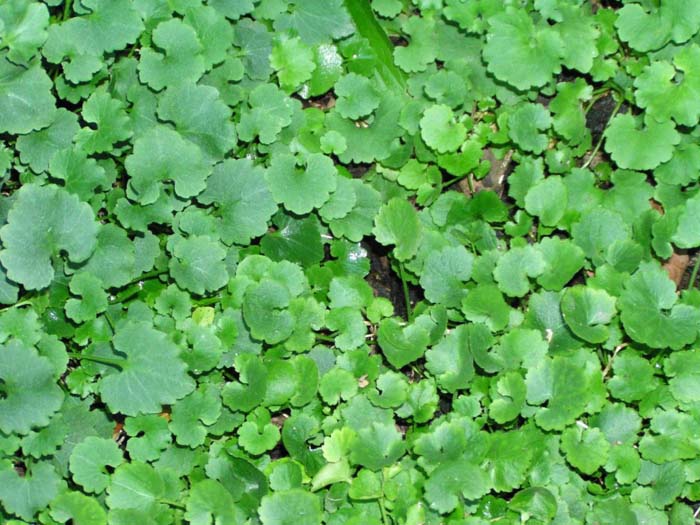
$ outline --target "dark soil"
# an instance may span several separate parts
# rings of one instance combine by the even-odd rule
[[[367,251],[370,262],[370,270],[367,280],[377,296],[386,298],[393,303],[395,314],[407,320],[408,314],[406,307],[402,281],[392,268],[388,256],[390,249],[377,243],[374,239],[365,239],[362,243],[363,248]],[[421,288],[408,284],[410,301],[412,306],[423,298]]]

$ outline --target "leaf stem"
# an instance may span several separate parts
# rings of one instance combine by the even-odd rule
[[[32,305],[31,300],[27,299],[25,299],[14,304],[10,305],[0,308],[0,312],[13,309],[19,307],[28,305]]]
[[[690,279],[687,285],[687,289],[693,288],[695,284],[698,274],[699,269],[700,271],[700,254],[698,254],[692,271],[691,274]]]
[[[84,360],[116,367],[123,370],[125,360],[121,359],[115,359],[107,357],[89,355],[85,355],[81,353],[75,352],[67,352],[68,357],[79,360]]]
[[[380,509],[382,521],[382,525],[389,525],[389,521],[386,510],[385,505],[384,480],[385,482],[384,475],[384,471],[381,474],[381,495],[378,502]]]
[[[218,303],[221,301],[222,297],[221,295],[215,295],[215,296],[204,298],[197,300],[193,301],[193,304],[197,306],[205,306]]]
[[[604,138],[605,132],[603,131],[599,139],[594,148],[590,154],[587,160],[580,168],[584,169],[588,168],[602,145]],[[606,130],[612,120],[616,115],[620,109],[625,99],[620,98],[611,114],[606,123]]]
[[[185,510],[186,510],[186,506],[178,502],[177,502],[170,500],[164,499],[160,499],[159,502],[160,503],[167,505],[176,509]]]
[[[411,307],[409,290],[408,283],[406,279],[404,266],[403,263],[399,263],[399,273],[402,284],[403,293],[404,297],[406,312],[406,320],[411,323],[413,319],[413,313]]]
[[[68,19],[69,18],[73,0],[64,0],[64,7],[62,17],[62,21],[64,21]]]
[[[122,287],[122,291],[115,295],[110,304],[119,304],[139,293],[143,289],[142,285],[144,281],[158,277],[168,272],[166,268],[165,270],[153,270],[144,274],[128,283]]]

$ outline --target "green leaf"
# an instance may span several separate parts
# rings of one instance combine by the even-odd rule
[[[487,473],[478,465],[465,458],[461,458],[455,461],[443,464],[433,471],[425,484],[425,498],[431,508],[441,514],[449,513],[457,507],[461,496],[469,500],[476,500],[491,491],[491,484]]]
[[[0,112],[3,116],[0,126],[0,132],[23,134],[46,127],[52,123],[56,112],[55,100],[51,92],[51,81],[37,61],[28,67],[23,67],[12,64],[5,56],[0,55]]]
[[[552,520],[557,512],[558,505],[555,496],[547,489],[543,487],[530,487],[521,490],[510,499],[509,504],[509,508],[521,514],[521,517],[533,517],[544,522]]]
[[[103,399],[113,412],[117,412],[127,415],[134,415],[159,412],[164,404],[173,404],[194,389],[194,381],[186,374],[186,366],[179,358],[179,349],[165,335],[145,322],[131,322],[121,327],[115,334],[113,340],[114,348],[125,357],[120,369],[102,378],[99,384],[99,390]]]
[[[321,506],[318,498],[312,494],[300,489],[291,489],[293,490],[282,491],[263,497],[261,503],[259,511],[260,518],[263,525],[320,525],[322,521]]]
[[[117,468],[124,460],[122,452],[115,440],[90,436],[81,441],[73,450],[70,457],[70,469],[74,481],[80,485],[86,492],[99,494],[105,490],[109,484],[110,477],[107,467]]]
[[[466,126],[461,122],[455,122],[453,112],[447,105],[434,105],[427,109],[420,121],[421,135],[426,144],[440,153],[455,152],[462,144],[466,138]]]
[[[581,220],[575,223],[572,228],[572,236],[574,243],[582,249],[587,257],[597,266],[603,263],[610,247],[620,242],[624,242],[631,236],[629,227],[618,213],[601,206],[594,209],[582,216]]]
[[[54,271],[51,259],[62,252],[67,253],[68,259],[74,262],[83,262],[89,257],[95,248],[98,226],[94,219],[93,212],[87,204],[80,202],[78,198],[55,186],[40,186],[29,184],[20,189],[8,216],[7,224],[0,230],[0,235],[4,248],[0,255],[0,260],[7,270],[10,278],[30,289],[40,289],[49,285],[54,277]],[[38,218],[35,213],[38,208],[43,212]]]
[[[526,392],[526,384],[521,374],[515,371],[511,371],[501,376],[496,382],[492,383],[491,390],[491,396],[492,400],[489,410],[490,417],[499,424],[503,424],[516,418],[525,406]]]
[[[634,83],[636,90],[635,95],[638,105],[646,110],[647,114],[660,121],[671,119],[675,120],[679,125],[690,126],[695,126],[700,118],[700,111],[694,105],[692,101],[700,94],[700,77],[696,72],[700,62],[700,46],[693,45],[681,49],[673,60],[673,65],[668,62],[654,62],[645,68],[643,72],[636,78]],[[676,76],[682,77],[682,81],[676,81]]]
[[[310,79],[313,71],[316,67],[312,50],[298,37],[289,37],[285,35],[281,35],[273,46],[270,56],[270,63],[277,72],[280,86],[282,89],[289,93],[296,91],[304,82]]]
[[[172,437],[168,427],[168,421],[159,415],[144,415],[146,416],[128,417],[125,419],[124,428],[129,437],[126,448],[129,453],[130,459],[138,461],[148,461],[157,459],[162,451],[171,443]]]
[[[585,413],[594,413],[601,409],[605,398],[605,393],[599,361],[595,355],[582,349],[542,360],[534,367],[529,369],[526,375],[527,393],[528,404],[539,405],[548,400],[547,407],[539,408],[535,416],[536,424],[545,430],[562,430]]]
[[[196,199],[205,204],[215,204],[220,223],[220,233],[222,241],[227,244],[247,244],[253,238],[263,235],[268,230],[268,221],[278,208],[265,182],[265,172],[263,168],[256,166],[248,159],[228,159],[216,166],[211,176],[207,179],[206,188]]]
[[[538,282],[544,289],[556,291],[561,290],[584,266],[585,258],[583,250],[568,239],[562,239],[558,237],[548,237],[541,240],[537,248],[542,254],[546,262],[546,269],[537,279]]]
[[[563,217],[566,211],[568,202],[568,192],[560,176],[550,176],[535,183],[529,190],[525,196],[525,209],[532,215],[539,217],[541,224],[548,226],[557,226]]]
[[[579,470],[585,474],[592,474],[599,468],[606,463],[610,445],[600,430],[596,428],[582,428],[578,425],[568,428],[562,433],[561,442],[562,451],[566,454],[567,461]]]
[[[628,402],[636,401],[641,399],[656,387],[656,383],[654,379],[654,368],[647,360],[641,357],[632,350],[628,349],[621,353],[614,359],[612,368],[615,373],[608,383],[608,387],[611,393],[616,398]]]
[[[509,6],[505,11],[487,20],[490,26],[483,52],[483,56],[489,71],[499,79],[522,91],[534,87],[544,86],[561,68],[561,50],[565,47],[555,29],[545,24],[535,24],[525,10],[517,10]]]
[[[199,147],[182,137],[179,133],[162,125],[157,125],[136,139],[134,143],[133,153],[126,158],[125,167],[130,177],[129,184],[129,197],[144,205],[155,203],[159,197],[162,181],[173,180],[175,192],[179,197],[194,197],[205,189],[207,177],[211,174],[211,166],[206,161]]]
[[[250,92],[248,102],[250,108],[242,110],[238,129],[239,137],[246,142],[251,142],[256,136],[264,144],[270,144],[274,142],[281,131],[291,123],[294,106],[293,100],[286,96],[284,92],[272,84],[261,84]]]
[[[2,46],[9,49],[7,55],[10,61],[17,64],[27,63],[37,52],[44,42],[47,36],[47,28],[49,24],[49,12],[46,5],[22,0],[15,0],[0,6],[0,39],[2,39]]]
[[[329,199],[330,193],[335,190],[337,172],[330,157],[320,154],[312,154],[307,157],[304,171],[297,170],[297,160],[290,154],[281,154],[273,157],[271,165],[267,172],[266,177],[273,198],[291,212],[298,214],[306,214],[315,208],[319,208]]]
[[[103,289],[102,282],[96,277],[91,274],[85,273],[81,273],[73,278],[70,282],[70,289],[73,294],[81,296],[81,299],[72,298],[67,301],[65,306],[66,314],[69,318],[78,323],[88,321],[94,318],[100,313],[106,310],[108,303],[107,293]]]
[[[525,103],[516,107],[516,109],[510,115],[508,121],[508,136],[524,151],[540,154],[547,148],[548,142],[548,138],[546,134],[541,132],[546,132],[552,124],[552,119],[548,110],[540,104]]]
[[[186,238],[175,236],[170,239],[171,243],[169,249],[172,255],[169,265],[170,273],[180,287],[188,290],[199,295],[217,290],[226,285],[229,279],[225,263],[226,251],[219,243],[206,236],[191,236]]]
[[[591,343],[603,343],[609,338],[609,331],[606,325],[610,323],[617,312],[615,305],[615,298],[611,297],[606,291],[584,286],[575,286],[566,289],[562,297],[561,308],[564,319],[571,330],[579,337]]]
[[[442,304],[449,308],[459,307],[466,292],[462,284],[470,278],[473,260],[473,256],[462,246],[447,248],[431,253],[424,262],[424,269],[421,274],[420,283],[424,290],[426,298],[433,303]]]
[[[170,425],[169,426],[179,445],[186,446],[193,448],[203,445],[208,432],[207,427],[214,425],[221,415],[221,403],[219,393],[215,388],[208,388],[204,385],[179,401],[172,409]]]
[[[461,325],[445,335],[439,343],[431,348],[425,353],[426,361],[426,367],[436,378],[439,386],[448,392],[454,392],[458,390],[467,388],[470,384],[474,375],[474,371],[472,351],[472,346],[480,342],[474,339],[468,325]]]
[[[559,83],[557,87],[557,94],[549,104],[549,108],[553,114],[552,124],[555,131],[573,145],[579,144],[590,138],[590,132],[586,127],[585,115],[582,103],[591,99],[593,90],[583,79],[579,78],[573,82]],[[579,46],[570,46],[575,49]]]
[[[405,452],[405,445],[399,432],[393,424],[374,422],[358,431],[356,440],[351,445],[351,462],[376,471],[395,463]]]
[[[176,17],[159,24],[153,31],[152,38],[154,44],[164,52],[162,53],[151,48],[142,48],[138,67],[140,79],[155,91],[159,91],[165,87],[173,86],[185,81],[196,82],[205,71],[205,64],[202,54],[202,46],[193,28]]]
[[[158,115],[161,119],[172,122],[181,136],[199,146],[207,159],[222,160],[229,151],[235,146],[237,141],[234,126],[231,122],[231,110],[221,99],[218,91],[213,87],[198,85],[191,82],[184,82],[168,88],[158,101]]]
[[[420,358],[426,350],[430,339],[430,335],[427,329],[421,325],[416,323],[403,327],[399,322],[392,318],[383,320],[380,324],[377,334],[378,343],[387,359],[394,367],[398,369]]]
[[[620,39],[629,43],[630,47],[638,51],[642,52],[658,49],[671,40],[680,44],[692,37],[700,28],[700,14],[682,1],[672,0],[663,3],[660,7],[647,13],[641,5],[631,4],[623,6],[618,13],[618,17],[615,23]]]
[[[49,125],[38,131],[34,131],[18,137],[15,146],[23,163],[28,164],[34,172],[38,173],[48,170],[50,160],[56,152],[71,149],[73,138],[80,128],[77,115],[63,108],[59,108],[54,115]]]
[[[0,500],[5,508],[9,513],[29,522],[34,521],[36,513],[46,508],[51,501],[58,493],[63,483],[60,477],[56,472],[54,466],[47,462],[38,462],[33,465],[31,471],[24,476],[20,476],[9,461],[4,460],[0,467]]]
[[[210,479],[205,479],[194,484],[190,490],[186,506],[185,518],[193,525],[208,525],[212,523],[235,523],[245,520],[245,516],[235,504],[231,494],[220,482]]]
[[[110,509],[110,515],[114,513],[114,509],[131,509],[152,512],[157,509],[157,503],[162,500],[176,501],[179,497],[180,488],[176,472],[167,468],[155,468],[149,464],[138,462],[121,464],[114,472],[111,482],[107,490],[106,502]]]
[[[97,89],[90,96],[83,105],[82,112],[82,118],[87,122],[91,123],[95,127],[81,128],[75,136],[76,143],[89,154],[107,152],[112,150],[114,144],[129,139],[133,133],[130,120],[125,110],[124,102],[114,98],[104,89]]]
[[[305,268],[321,262],[324,257],[323,230],[318,218],[313,214],[303,219],[299,220],[288,214],[279,214],[275,219],[274,223],[276,230],[268,233],[262,238],[260,244],[262,253],[273,260],[280,261],[285,260],[299,264]]]
[[[390,89],[399,92],[405,88],[406,82],[404,74],[396,65],[393,57],[394,47],[382,27],[374,16],[368,0],[345,0],[344,4],[354,24],[359,35],[366,39],[376,64],[375,69],[382,82]]]
[[[499,331],[508,326],[512,310],[506,301],[497,286],[488,284],[484,285],[481,284],[469,290],[466,298],[462,301],[461,310],[467,320],[476,323],[483,323],[487,325],[491,331]]]
[[[324,402],[330,405],[337,405],[340,399],[348,400],[356,394],[358,389],[358,381],[351,372],[341,368],[335,367],[321,377],[321,382],[319,386],[319,392]]]
[[[61,523],[65,523],[72,519],[72,523],[82,525],[107,525],[107,514],[105,510],[95,498],[87,496],[79,492],[64,492],[51,501],[50,506],[50,511],[51,517]]]
[[[342,0],[311,0],[301,1],[297,0],[289,3],[293,5],[289,10],[285,7],[285,12],[275,19],[275,30],[282,32],[290,29],[301,37],[306,43],[311,45],[331,39],[335,40],[350,35],[353,30],[351,21],[343,5]]]
[[[0,399],[0,431],[7,434],[17,433],[26,434],[34,427],[48,426],[50,417],[60,408],[64,398],[62,390],[56,383],[55,371],[49,359],[39,355],[35,349],[17,340],[13,339],[2,347],[3,358],[0,362],[0,386],[2,386],[2,395]]]
[[[378,242],[384,245],[394,244],[396,247],[394,253],[398,261],[404,261],[412,258],[416,253],[420,242],[422,230],[416,210],[410,203],[400,198],[394,198],[382,206],[375,218],[375,224],[373,232]]]
[[[356,120],[369,115],[379,106],[380,98],[371,81],[366,77],[353,73],[349,73],[339,79],[336,83],[334,88],[337,98],[335,107],[340,114],[345,118]]]
[[[498,284],[500,290],[507,295],[514,297],[521,297],[527,294],[530,288],[530,284],[528,278],[533,278],[537,277],[545,271],[545,261],[541,253],[531,246],[524,247],[516,247],[503,254],[499,259],[493,272],[493,276]]]
[[[431,37],[434,33],[435,27],[435,21],[430,17],[411,16],[402,22],[402,30],[406,33],[411,36],[409,44],[405,46],[399,46],[395,47],[393,52],[395,64],[399,66],[403,71],[410,72],[414,72],[424,71],[429,63],[434,61],[437,55],[437,47],[434,41]]]
[[[604,133],[605,141],[605,148],[615,162],[623,169],[645,170],[653,169],[672,158],[675,145],[680,142],[680,136],[676,130],[673,123],[669,121],[659,122],[649,119],[640,127],[639,120],[629,114],[622,114],[614,117]]]
[[[622,322],[628,335],[634,340],[654,348],[662,348],[669,347],[676,350],[695,341],[698,334],[698,324],[700,320],[700,310],[694,306],[683,304],[677,304],[675,285],[658,263],[644,262],[626,283],[625,288],[618,301]]]
[[[104,168],[97,163],[95,159],[88,157],[85,151],[77,149],[66,149],[53,155],[49,163],[49,172],[52,177],[63,181],[63,187],[69,192],[78,196],[81,200],[86,201],[93,199],[95,194],[109,188],[112,182]]]

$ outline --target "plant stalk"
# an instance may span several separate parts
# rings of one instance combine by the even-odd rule
[[[81,353],[75,352],[67,352],[68,357],[82,361],[83,360],[89,361],[110,366],[114,366],[120,368],[118,369],[123,369],[125,360],[121,359],[115,359],[106,357],[89,355],[85,355]]]

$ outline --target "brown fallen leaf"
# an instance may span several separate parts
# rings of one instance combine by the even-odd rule
[[[678,288],[680,286],[684,273],[689,265],[690,259],[688,255],[684,254],[673,253],[673,254],[663,265],[669,276],[675,283]]]

